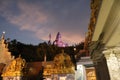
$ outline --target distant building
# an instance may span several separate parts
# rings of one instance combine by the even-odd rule
[[[68,44],[63,42],[61,38],[61,35],[59,31],[56,36],[56,38],[54,42],[52,43],[55,45],[59,47],[64,47],[68,46]]]

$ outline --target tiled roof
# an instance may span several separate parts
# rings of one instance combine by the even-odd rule
[[[31,76],[38,75],[40,71],[42,68],[42,62],[29,62],[29,64],[28,62],[26,66],[27,72],[27,76]]]

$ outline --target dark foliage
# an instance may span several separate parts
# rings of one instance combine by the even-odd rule
[[[78,53],[80,49],[84,49],[83,48],[84,43],[81,43],[77,45],[73,46],[65,47],[65,48],[61,48],[54,45],[47,44],[46,42],[38,44],[39,45],[26,44],[19,42],[17,40],[13,40],[9,42],[9,46],[8,46],[10,51],[12,54],[13,55],[16,57],[18,57],[20,55],[28,62],[39,61],[43,61],[44,59],[45,54],[47,58],[47,61],[49,61],[53,60],[54,56],[59,53],[60,53],[62,49],[64,49],[65,53],[67,53],[72,57],[70,58],[74,61],[73,62],[75,61],[74,57],[76,54],[77,53]],[[76,48],[76,50],[73,49]]]

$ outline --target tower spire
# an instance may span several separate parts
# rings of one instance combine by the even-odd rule
[[[61,36],[60,32],[58,32],[56,38],[56,40],[61,41]]]
[[[5,31],[3,31],[1,38],[2,39],[6,38],[5,37]]]
[[[51,44],[51,34],[49,34],[49,39],[48,44]]]
[[[60,32],[58,32],[56,36],[56,38],[54,42],[53,43],[53,44],[58,46],[59,47],[66,47],[68,45],[62,41]]]

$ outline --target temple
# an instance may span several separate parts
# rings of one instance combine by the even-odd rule
[[[91,4],[91,8],[92,10],[90,22],[89,29],[91,33],[92,34],[88,34],[91,36],[90,39],[89,49],[91,58],[94,64],[96,72],[97,80],[120,80],[119,75],[120,77],[120,0],[109,0],[111,1],[103,0],[92,0]]]
[[[61,50],[63,51],[55,56],[53,61],[46,61],[48,62],[44,61],[44,72],[43,73],[45,79],[46,77],[46,80],[75,80],[75,71],[74,67],[75,67],[71,60],[70,56],[66,53],[65,54],[64,50]]]
[[[10,65],[6,65],[6,67],[4,69],[2,74],[3,80],[22,80],[22,79],[24,75],[23,68],[25,68],[26,61],[25,60],[20,57],[22,56],[19,56],[19,57],[13,60],[8,64]]]
[[[68,46],[68,44],[63,42],[61,38],[61,35],[59,31],[56,36],[56,38],[54,42],[52,43],[55,45],[59,47],[64,47]]]
[[[40,79],[39,72],[41,71],[42,67],[42,62],[26,62],[24,58],[23,60],[20,54],[18,58],[14,58],[11,54],[11,52],[9,52],[7,40],[6,42],[5,37],[5,32],[3,32],[1,37],[0,40],[0,80],[31,80],[35,79],[36,80],[40,80],[39,77]]]
[[[74,70],[75,65],[73,64],[69,55],[63,51],[55,56],[54,57],[53,61],[46,61],[46,55],[45,55],[43,64],[42,62],[37,62],[27,63],[27,67],[26,65],[25,67],[26,63],[20,56],[17,58],[13,60],[9,51],[8,52],[7,44],[4,38],[5,32],[3,32],[3,33],[0,40],[0,64],[0,72],[3,71],[2,74],[3,79],[6,80],[16,80],[16,79],[20,80],[24,73],[24,72],[21,71],[25,68],[25,75],[26,79],[21,79],[23,80],[41,80],[37,78],[34,77],[39,77],[39,75],[37,75],[42,67],[43,65],[44,67],[43,75],[46,80],[120,80],[119,75],[120,77],[120,9],[120,0],[91,0],[91,13],[90,24],[89,24],[87,36],[86,36],[83,50],[80,50],[78,54],[80,55],[80,56],[77,62],[76,61],[77,69],[78,70]],[[59,47],[63,47],[68,46],[62,41],[60,32],[59,31],[53,44]],[[48,42],[51,42],[51,37],[49,37],[50,41]],[[86,54],[83,56],[80,54]],[[6,64],[5,65],[1,65],[4,64]],[[4,70],[3,68],[5,66]],[[32,75],[32,79],[31,78]]]

